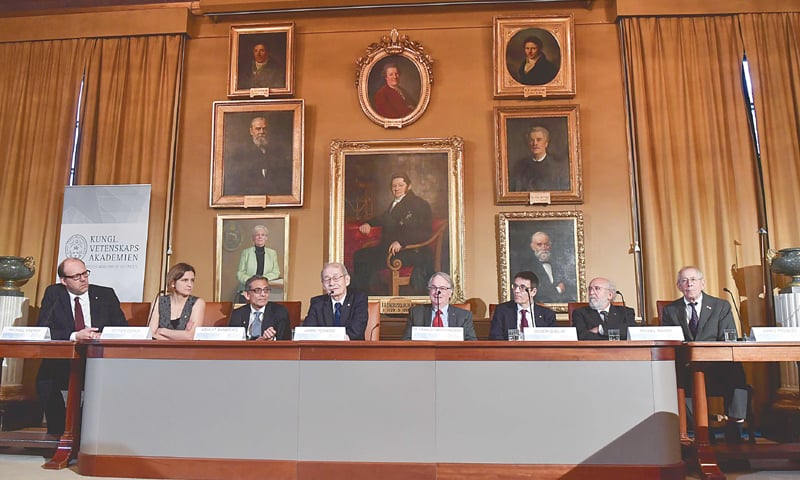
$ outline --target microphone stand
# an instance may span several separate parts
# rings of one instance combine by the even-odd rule
[[[159,297],[165,293],[164,289],[157,292],[157,293],[153,300],[153,302],[151,302],[151,306],[150,311],[147,318],[147,325],[149,328],[150,324],[151,318],[155,308],[158,302]],[[152,338],[155,334],[155,331],[151,331],[150,334]],[[156,329],[158,328],[157,326]]]
[[[623,304],[623,306],[626,306],[626,303],[623,295],[620,290],[616,290],[616,295],[619,295],[621,297]]]
[[[732,292],[726,287],[724,287],[723,290],[728,293],[731,299],[738,318],[740,327],[742,330],[742,335],[744,338],[744,328],[739,307]]]
[[[531,328],[536,328],[535,320],[533,312],[533,297],[531,294],[531,289],[526,287],[526,292],[528,296],[529,302],[529,306],[528,310],[530,314],[530,324]],[[524,329],[522,329],[520,333],[523,340],[524,340]]]

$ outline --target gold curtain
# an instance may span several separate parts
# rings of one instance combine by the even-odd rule
[[[150,298],[159,288],[165,254],[164,244],[174,157],[174,141],[179,82],[183,56],[184,40],[183,35],[165,35],[100,39],[92,51],[87,65],[78,168],[78,184],[151,184],[151,197],[144,298]]]
[[[694,264],[705,272],[707,293],[724,297],[723,287],[735,288],[729,268],[738,261],[757,263],[759,257],[754,169],[754,160],[740,78],[742,50],[736,19],[730,16],[707,17],[623,18],[621,24],[629,89],[632,127],[635,133],[634,157],[640,172],[640,207],[644,280],[648,312],[655,317],[655,300],[676,298],[675,275],[680,266]]]
[[[37,263],[37,275],[22,289],[33,305],[38,303],[39,294],[48,285],[53,283],[64,186],[67,182],[72,153],[77,106],[86,53],[93,41],[82,39],[53,41],[5,43],[0,46],[0,101],[0,181],[0,255],[33,256]]]
[[[750,68],[765,182],[766,206],[771,244],[776,249],[800,246],[800,224],[797,213],[800,202],[800,47],[797,42],[800,37],[800,13],[741,14],[740,21]]]

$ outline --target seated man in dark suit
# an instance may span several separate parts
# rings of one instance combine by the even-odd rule
[[[533,304],[533,300],[537,293],[538,279],[536,275],[529,271],[521,271],[514,276],[512,287],[514,300],[502,303],[497,306],[492,316],[489,336],[489,340],[508,340],[508,330],[513,329],[521,330],[531,327],[550,327],[555,325],[556,321],[555,312],[546,307]]]
[[[268,280],[260,275],[253,275],[246,281],[243,295],[248,303],[233,311],[228,326],[235,327],[245,327],[248,340],[291,340],[288,310],[282,305],[269,302],[270,289]]]
[[[112,288],[88,284],[90,272],[82,260],[74,258],[67,258],[58,265],[57,272],[61,282],[46,288],[42,301],[37,326],[49,327],[52,340],[83,340],[98,339],[104,326],[128,326],[127,321],[120,307],[119,300]],[[70,366],[69,360],[44,359],[41,364],[37,377],[37,391],[46,415],[48,434],[61,435],[65,428],[65,407],[61,391],[68,389]]]
[[[368,298],[366,294],[354,289],[348,289],[351,279],[346,267],[340,263],[333,262],[325,265],[321,273],[322,288],[328,293],[313,297],[310,302],[308,314],[304,321],[302,326],[345,326],[348,340],[364,340],[368,316]]]
[[[471,312],[450,305],[449,303],[452,297],[454,285],[450,276],[443,272],[437,272],[429,279],[428,288],[431,304],[413,306],[409,311],[406,329],[404,333],[403,340],[411,340],[413,326],[450,327],[463,327],[465,340],[477,340]]]
[[[678,272],[677,287],[684,296],[663,307],[661,325],[681,326],[686,341],[724,341],[724,330],[737,328],[728,301],[703,293],[705,285],[703,273],[695,266],[685,266]],[[726,438],[730,441],[741,441],[740,427],[746,417],[748,397],[748,389],[745,374],[741,364],[737,362],[708,362],[697,366],[705,372],[708,392],[720,392],[725,398],[728,407],[727,411],[728,423],[726,427]],[[687,398],[690,394],[691,378],[685,369],[678,369],[678,384],[687,390]]]
[[[636,326],[634,309],[627,307],[614,305],[610,303],[616,294],[616,287],[609,279],[599,277],[591,280],[588,290],[589,306],[576,309],[573,313],[572,321],[577,330],[579,340],[608,340],[608,329],[619,329],[621,340],[627,339],[627,329],[631,326]]]

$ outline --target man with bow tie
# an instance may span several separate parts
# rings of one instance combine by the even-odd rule
[[[723,299],[711,296],[704,292],[705,284],[703,273],[696,266],[686,266],[679,270],[677,278],[677,288],[684,295],[663,308],[661,321],[662,325],[681,326],[686,341],[724,341],[724,331],[730,329],[736,330],[736,325],[734,321],[729,303]],[[728,423],[726,429],[726,438],[730,441],[741,441],[740,427],[746,417],[748,397],[748,389],[745,374],[741,364],[737,362],[708,362],[696,366],[703,370],[706,377],[707,389],[710,394],[720,394],[726,399]],[[687,389],[687,398],[690,394],[691,378],[684,369],[679,369],[678,385]]]
[[[543,303],[561,303],[577,300],[574,286],[574,282],[568,279],[568,275],[560,262],[555,261],[552,254],[552,245],[550,237],[547,233],[539,231],[531,236],[530,248],[531,252],[528,259],[522,263],[521,269],[533,272],[539,280],[537,301]]]

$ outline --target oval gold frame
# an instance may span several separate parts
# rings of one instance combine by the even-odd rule
[[[424,47],[419,42],[411,41],[407,35],[400,35],[397,29],[392,29],[389,35],[381,37],[380,42],[369,45],[366,51],[366,55],[357,60],[358,67],[356,78],[356,84],[360,105],[366,116],[375,123],[386,128],[400,128],[409,125],[419,119],[427,109],[430,99],[433,81],[432,58],[424,51]],[[373,69],[380,61],[389,56],[400,56],[410,61],[417,69],[420,79],[420,97],[416,108],[407,115],[401,118],[391,118],[383,116],[375,110],[369,97],[368,84]]]

